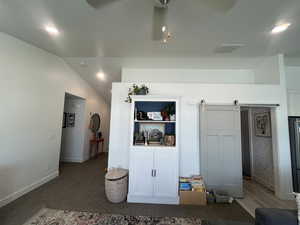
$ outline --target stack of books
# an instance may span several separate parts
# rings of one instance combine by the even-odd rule
[[[179,181],[180,186],[180,190],[183,191],[190,191],[205,192],[205,186],[204,181],[202,176],[194,175],[196,176],[186,177],[180,177],[180,183]]]

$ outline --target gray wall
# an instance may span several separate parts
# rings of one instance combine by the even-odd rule
[[[264,137],[256,136],[255,133],[255,121],[254,121],[256,112],[257,113],[266,112],[270,112],[270,108],[254,108],[250,111],[252,111],[252,145],[253,151],[252,156],[253,162],[253,171],[252,178],[259,183],[267,187],[272,190],[274,190],[274,177],[273,160],[272,137]]]

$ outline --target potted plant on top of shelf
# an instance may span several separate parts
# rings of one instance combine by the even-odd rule
[[[134,84],[133,85],[131,88],[129,88],[128,96],[125,101],[126,102],[131,103],[132,101],[132,100],[131,96],[134,95],[147,95],[149,92],[149,88],[145,85],[144,84],[139,87],[138,85]]]

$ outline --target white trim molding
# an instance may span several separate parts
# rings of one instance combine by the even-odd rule
[[[2,199],[0,199],[0,208],[6,205],[22,196],[39,187],[55,178],[59,175],[59,171],[57,170],[56,170],[43,178],[21,189],[9,195]]]
[[[86,159],[86,160],[82,157],[63,157],[59,160],[62,162],[78,163],[82,163],[86,161],[87,160],[89,159]]]

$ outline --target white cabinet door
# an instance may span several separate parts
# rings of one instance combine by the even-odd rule
[[[150,149],[143,150],[137,149],[135,150],[131,150],[130,162],[129,187],[129,193],[136,196],[152,196],[153,194],[153,182],[152,171],[154,166],[153,163],[153,151]]]
[[[242,180],[242,171],[240,125],[240,111],[238,106],[205,106],[201,111],[201,170],[208,188],[213,188],[217,190],[222,190],[226,191],[231,195],[235,197],[243,197]]]
[[[157,149],[154,153],[154,167],[156,174],[155,172],[154,183],[154,196],[157,197],[174,197],[178,196],[178,161],[177,154],[176,150],[166,149]]]

